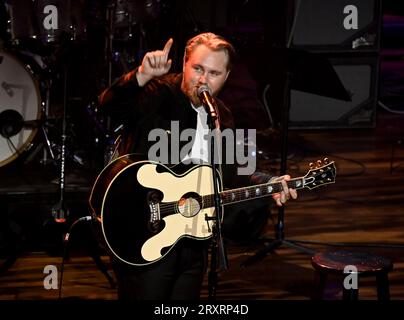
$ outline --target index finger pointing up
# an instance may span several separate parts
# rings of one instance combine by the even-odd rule
[[[170,50],[173,43],[173,39],[171,37],[166,43],[164,47],[163,52],[166,54],[168,54]]]

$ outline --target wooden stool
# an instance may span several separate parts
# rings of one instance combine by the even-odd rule
[[[318,252],[312,257],[312,264],[315,270],[315,284],[312,296],[312,300],[319,300],[323,299],[324,290],[328,274],[337,274],[345,277],[350,276],[354,276],[352,267],[356,268],[359,283],[359,277],[371,276],[375,276],[377,284],[377,292],[378,300],[389,300],[390,298],[388,274],[394,266],[390,260],[377,255],[365,252],[357,252],[338,250],[334,251]],[[356,288],[345,288],[343,279],[341,285],[343,292],[343,300],[358,300],[358,294],[359,286]],[[346,266],[348,270],[348,273],[343,273]]]

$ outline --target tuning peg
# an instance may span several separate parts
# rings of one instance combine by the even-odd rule
[[[309,168],[312,169],[314,169],[314,163],[312,162],[309,163]]]
[[[317,160],[317,165],[318,167],[322,166],[322,161],[321,160]]]
[[[329,163],[329,159],[328,158],[324,158],[323,161],[324,164],[328,164]]]

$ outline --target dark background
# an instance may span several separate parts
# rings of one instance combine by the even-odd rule
[[[187,39],[200,32],[211,31],[221,34],[230,40],[236,48],[238,56],[235,67],[221,97],[234,109],[237,127],[264,129],[279,126],[283,102],[283,72],[286,66],[281,63],[284,54],[274,49],[286,48],[290,33],[294,32],[297,44],[292,38],[290,48],[312,52],[332,63],[346,89],[352,94],[364,89],[353,87],[344,80],[351,74],[356,74],[362,65],[370,70],[357,80],[364,83],[371,90],[362,94],[366,97],[347,106],[340,101],[323,101],[317,96],[303,96],[306,102],[298,102],[299,96],[295,90],[291,95],[291,125],[297,128],[340,128],[375,127],[378,94],[386,95],[387,90],[383,81],[384,70],[379,68],[382,49],[399,48],[402,38],[402,21],[391,16],[404,14],[395,1],[365,0],[346,1],[336,0],[326,5],[320,0],[299,1],[295,0],[282,1],[278,0],[266,1],[255,0],[217,1],[118,0],[114,1],[75,0],[65,1],[35,1],[29,6],[30,1],[15,0],[6,2],[9,8],[14,8],[10,23],[6,23],[9,14],[2,9],[1,30],[3,49],[14,54],[33,69],[41,87],[44,81],[52,80],[50,117],[60,118],[63,111],[64,80],[64,70],[67,69],[67,113],[74,143],[93,145],[94,134],[103,138],[104,132],[85,132],[98,127],[94,123],[98,95],[117,77],[138,65],[145,52],[162,48],[170,36],[175,40],[170,54],[173,60],[173,71],[181,71],[183,49]],[[62,29],[51,42],[45,42],[46,34],[38,21],[42,16],[35,5],[54,4],[60,6],[59,21]],[[341,18],[337,10],[347,4],[356,4],[359,9],[359,30],[345,34],[337,22]],[[376,38],[374,44],[352,49],[351,41],[369,33]],[[43,69],[39,68],[26,51],[42,58],[47,67]],[[304,71],[303,81],[317,68],[314,64]],[[324,103],[327,110],[313,110],[310,105]],[[69,25],[74,25],[77,30],[72,32]],[[29,39],[34,34],[38,40]],[[396,60],[400,60],[400,54],[396,54]],[[293,25],[294,13],[297,19]]]

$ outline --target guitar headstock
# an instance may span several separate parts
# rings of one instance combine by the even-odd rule
[[[324,158],[324,160],[317,160],[317,162],[309,164],[310,169],[307,174],[303,177],[304,179],[304,187],[311,189],[313,189],[326,184],[335,183],[336,169],[334,161],[329,162],[328,158]]]

